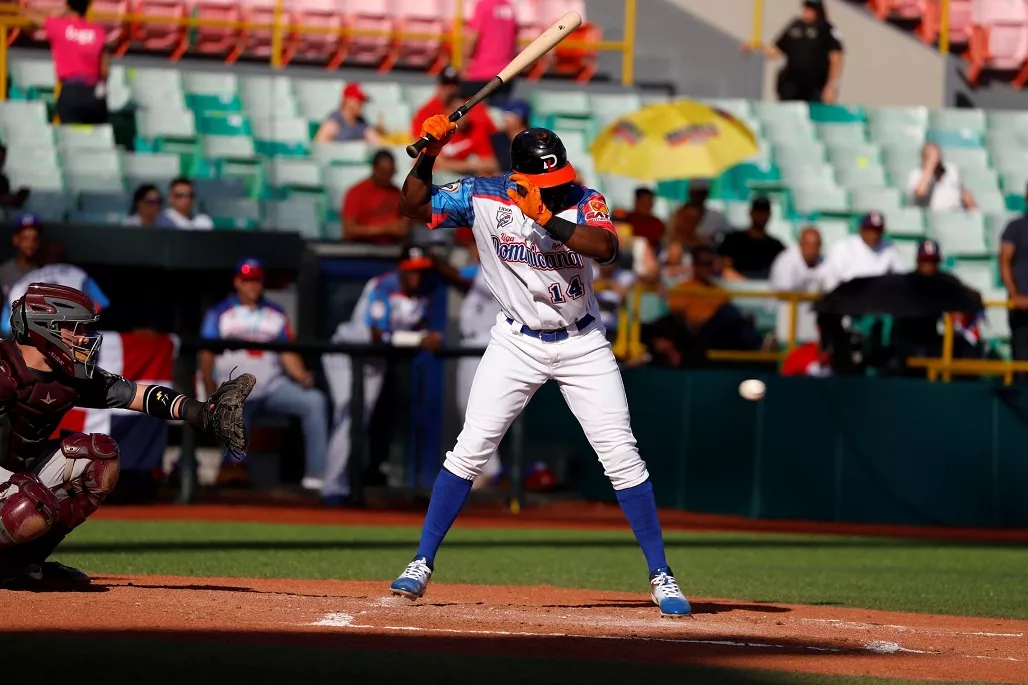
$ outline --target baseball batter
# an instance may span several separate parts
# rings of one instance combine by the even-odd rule
[[[684,616],[692,611],[668,566],[649,473],[636,447],[622,380],[601,323],[592,285],[591,259],[603,264],[617,259],[618,240],[602,195],[575,183],[576,173],[557,134],[537,127],[520,133],[511,143],[512,174],[491,178],[468,178],[439,188],[432,184],[433,164],[456,128],[444,115],[427,118],[421,131],[435,139],[418,158],[403,186],[399,210],[434,227],[471,227],[480,253],[483,279],[501,307],[473,384],[464,426],[453,450],[448,452],[432,493],[416,556],[391,586],[391,593],[416,600],[425,593],[441,542],[466,502],[473,482],[518,414],[544,382],[555,380],[604,467],[649,566],[651,597],[665,616]]]

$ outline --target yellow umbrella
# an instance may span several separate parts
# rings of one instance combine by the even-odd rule
[[[674,102],[649,106],[617,120],[595,138],[591,150],[596,171],[652,181],[712,178],[756,153],[758,148],[755,136],[744,124],[730,114],[695,101],[683,100]]]

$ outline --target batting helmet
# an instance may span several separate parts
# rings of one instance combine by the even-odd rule
[[[566,148],[556,133],[545,128],[530,128],[518,134],[511,143],[511,164],[514,171],[524,175],[537,186],[544,189],[569,184],[575,180],[577,174],[573,166],[569,163]]]
[[[16,343],[35,346],[57,370],[69,376],[81,378],[91,378],[95,367],[102,338],[101,334],[88,331],[86,327],[98,321],[98,314],[92,298],[80,291],[70,287],[43,283],[32,283],[28,287],[24,296],[13,302],[11,313],[11,329]]]

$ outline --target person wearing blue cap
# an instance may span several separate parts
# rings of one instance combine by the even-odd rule
[[[15,249],[15,254],[0,265],[0,287],[5,300],[12,286],[25,275],[39,267],[40,232],[42,228],[42,222],[36,214],[20,214],[14,219],[12,229],[12,243]]]
[[[515,137],[523,131],[527,130],[531,115],[531,108],[528,102],[518,100],[512,100],[502,104],[503,116],[503,130],[497,132],[490,136],[495,156],[501,172],[506,173],[512,171],[511,154],[511,144]]]
[[[257,416],[264,413],[284,414],[300,418],[304,439],[306,473],[300,485],[309,490],[321,490],[328,440],[328,403],[325,395],[314,386],[314,377],[298,353],[245,350],[231,350],[215,356],[211,351],[201,351],[199,358],[201,374],[207,393],[213,393],[218,384],[245,372],[253,374],[258,380],[244,406],[244,422],[249,427]],[[256,342],[293,342],[296,335],[284,310],[264,296],[264,266],[259,259],[249,258],[237,263],[233,281],[235,293],[210,309],[204,319],[200,336],[205,339],[241,339]],[[222,485],[241,484],[248,481],[245,466],[232,461],[227,454],[217,481]]]

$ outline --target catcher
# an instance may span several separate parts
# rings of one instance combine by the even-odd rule
[[[11,309],[12,340],[0,340],[0,587],[15,589],[70,589],[90,584],[90,578],[78,570],[46,559],[67,535],[95,512],[115,485],[119,474],[119,445],[109,436],[101,434],[64,433],[59,439],[50,439],[67,411],[76,406],[90,408],[125,408],[167,420],[184,420],[196,429],[215,434],[238,454],[247,448],[242,416],[243,403],[257,380],[247,373],[222,384],[206,403],[201,403],[172,389],[155,385],[143,386],[95,367],[102,336],[86,329],[99,318],[92,299],[83,292],[66,286],[33,283]]]

